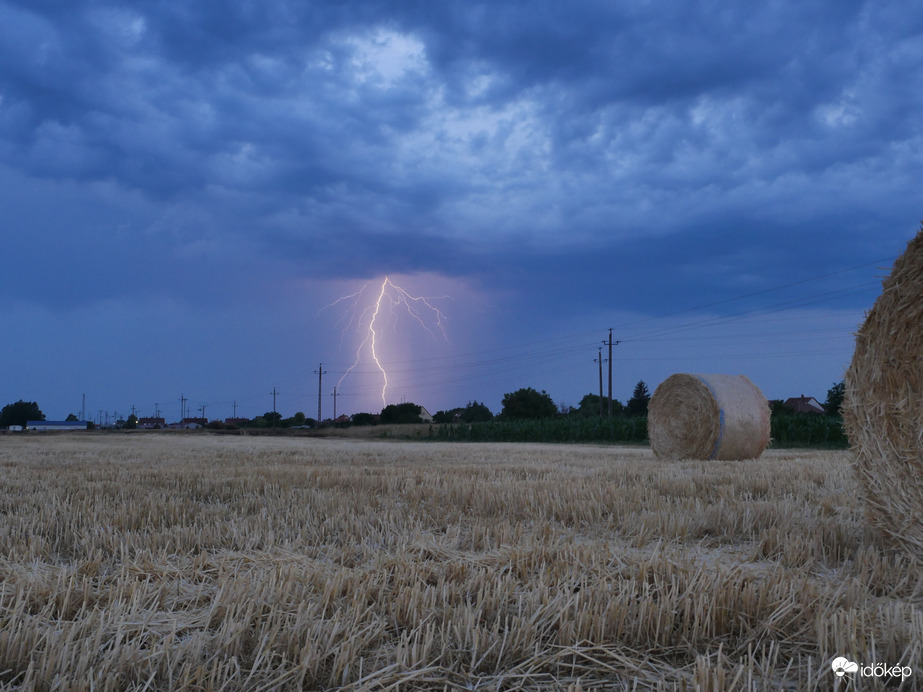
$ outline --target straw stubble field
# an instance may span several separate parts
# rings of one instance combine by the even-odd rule
[[[832,690],[832,658],[911,665],[920,677],[923,630],[920,567],[890,551],[865,527],[847,452],[769,451],[757,462],[661,462],[646,448],[547,445],[455,444],[212,436],[196,434],[2,436],[0,443],[0,680],[4,689],[168,690],[378,689],[756,689]]]

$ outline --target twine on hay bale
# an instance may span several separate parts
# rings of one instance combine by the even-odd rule
[[[869,522],[900,548],[923,558],[923,227],[921,223],[921,230],[896,261],[888,277],[883,281],[882,292],[857,333],[854,355],[845,377],[845,395],[842,411],[845,430],[854,453],[854,466]]]
[[[767,446],[770,436],[770,412],[767,400],[753,383],[743,375],[678,373],[671,376],[658,386],[649,402],[648,413],[648,432],[652,448],[657,457],[665,459],[736,460],[758,458]]]

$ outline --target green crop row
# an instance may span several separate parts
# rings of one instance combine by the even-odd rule
[[[844,448],[848,447],[848,440],[843,428],[842,419],[836,416],[809,414],[776,414],[771,417],[771,435],[773,445],[777,447],[817,447]]]
[[[467,424],[449,424],[431,428],[430,438],[449,441],[524,442],[588,442],[647,443],[647,417],[592,417],[587,418],[556,418],[515,421],[495,421]]]
[[[592,443],[648,443],[646,416],[628,417],[571,417],[516,421],[494,421],[466,424],[446,424],[430,427],[428,439],[448,441]],[[779,447],[815,447],[846,448],[848,443],[840,417],[833,416],[799,414],[782,414],[771,417],[771,434],[773,445]]]

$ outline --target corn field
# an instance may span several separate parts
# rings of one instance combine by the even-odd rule
[[[436,440],[459,441],[506,442],[570,442],[574,443],[593,442],[642,443],[647,441],[647,417],[592,417],[549,418],[534,420],[480,422],[468,424],[446,424],[433,427],[429,435]]]
[[[432,427],[429,431],[429,438],[447,441],[611,443],[647,443],[647,416],[571,417],[516,421],[495,421],[466,424],[445,424]],[[847,448],[848,442],[840,418],[835,416],[804,414],[774,414],[771,418],[771,445],[778,447],[804,447]],[[389,433],[399,437],[401,431]]]
[[[844,448],[848,447],[848,440],[843,427],[842,418],[838,416],[810,414],[773,414],[771,418],[771,434],[773,446],[794,446],[798,445],[816,447]]]
[[[833,658],[913,667],[902,689],[915,689],[923,672],[923,583],[919,565],[890,551],[865,527],[846,451],[772,451],[752,462],[659,462],[646,448],[527,444],[456,444],[157,433],[105,434],[0,435],[0,690],[804,690],[883,689],[883,680],[854,678],[848,686],[830,670]]]

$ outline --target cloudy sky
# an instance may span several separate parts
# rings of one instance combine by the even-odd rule
[[[170,420],[179,418],[181,396],[211,419],[271,411],[275,389],[280,412],[317,414],[319,368],[324,417],[336,412],[379,411],[383,402],[415,401],[434,411],[479,400],[498,413],[503,394],[529,385],[573,406],[598,387],[597,348],[613,329],[613,395],[624,402],[639,379],[653,388],[674,371],[746,373],[771,399],[808,394],[823,400],[852,357],[852,334],[879,292],[881,278],[920,226],[923,167],[923,7],[912,0],[782,0],[764,3],[649,1],[628,2],[196,1],[0,0],[0,402],[37,401],[50,420],[79,412],[85,394],[87,415],[162,412]]]

